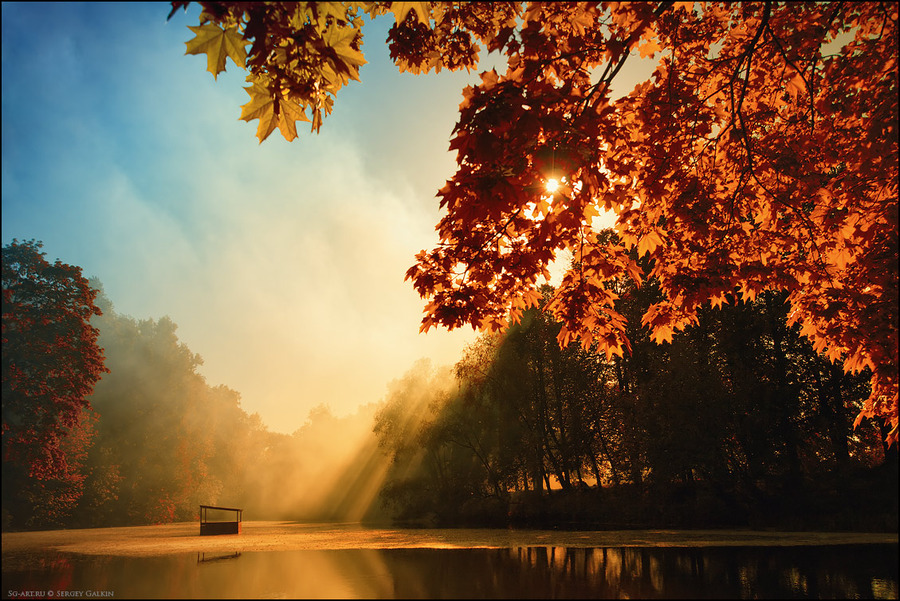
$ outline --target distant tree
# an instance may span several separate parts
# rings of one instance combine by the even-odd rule
[[[624,274],[638,283],[656,277],[664,297],[640,317],[656,342],[671,341],[674,332],[696,323],[702,306],[723,304],[734,291],[750,301],[763,289],[786,290],[790,323],[798,323],[817,351],[851,372],[871,369],[871,394],[857,417],[880,416],[889,426],[889,443],[898,436],[898,4],[865,2],[607,2],[308,2],[286,3],[202,2],[203,11],[186,52],[206,55],[213,76],[224,70],[227,57],[247,71],[249,102],[242,107],[241,120],[259,120],[257,135],[262,142],[277,127],[288,141],[297,137],[296,121],[307,121],[318,132],[340,89],[360,73],[363,17],[392,13],[396,21],[388,34],[391,56],[400,70],[414,73],[476,67],[481,49],[506,55],[506,72],[484,71],[479,84],[465,88],[450,148],[457,151],[458,171],[438,193],[445,214],[438,225],[439,245],[419,254],[407,277],[428,302],[422,328],[471,326],[499,330],[540,301],[539,282],[560,250],[577,257],[548,308],[560,323],[559,342],[578,340],[611,356],[627,353],[631,343],[608,282]],[[620,99],[612,97],[612,84],[633,52],[658,61],[653,76]],[[592,221],[605,210],[615,213],[619,242],[599,239]],[[627,251],[634,248],[654,259],[645,273]]]
[[[421,359],[403,377],[390,384],[388,393],[375,414],[374,430],[381,450],[392,461],[381,494],[382,501],[390,512],[399,520],[458,521],[462,505],[478,496],[483,496],[491,485],[491,457],[480,456],[483,431],[475,427],[478,418],[458,410],[462,401],[457,384],[448,368],[434,368],[429,360]]]
[[[47,261],[40,242],[14,240],[2,250],[2,391],[3,501],[4,525],[31,526],[58,525],[74,507],[82,493],[84,477],[81,468],[91,439],[94,417],[88,398],[105,369],[103,351],[98,345],[98,330],[90,324],[90,318],[102,314],[94,302],[97,292],[81,274],[81,268],[57,261],[52,264]]]
[[[365,439],[375,445],[371,412],[337,418],[323,405],[310,412],[310,422],[291,435],[269,432],[256,414],[248,415],[241,407],[241,394],[225,386],[210,386],[198,371],[203,359],[178,340],[176,324],[169,318],[139,320],[116,313],[110,300],[101,292],[97,300],[104,314],[96,319],[110,372],[97,385],[90,401],[100,415],[95,443],[88,455],[86,493],[82,500],[79,526],[132,525],[195,519],[199,503],[241,507],[257,519],[360,519],[377,487],[377,462],[371,464],[357,446]]]
[[[896,451],[883,448],[871,422],[853,430],[852,418],[869,394],[867,374],[849,375],[816,352],[797,326],[789,326],[784,292],[765,291],[753,301],[733,299],[722,307],[702,310],[697,324],[674,336],[672,344],[658,345],[631,320],[632,352],[620,358],[586,350],[574,342],[560,349],[555,336],[561,325],[536,308],[527,309],[521,321],[499,335],[485,333],[469,346],[455,367],[456,391],[437,396],[438,387],[414,371],[395,386],[378,413],[375,428],[394,461],[383,493],[401,519],[434,518],[439,522],[471,525],[473,518],[492,524],[550,519],[686,526],[840,524],[844,527],[890,519],[891,494],[881,492],[896,466]],[[638,288],[624,280],[615,308],[625,316],[641,313],[659,297],[652,280]],[[841,508],[872,480],[882,484],[870,494],[878,508],[864,520]],[[603,489],[585,490],[582,482],[603,484]]]
[[[508,407],[508,415],[502,421],[504,431],[511,431],[516,423],[523,439],[523,459],[527,458],[527,478],[536,492],[542,489],[541,479],[548,483],[551,475],[563,489],[569,489],[592,476],[598,481],[602,478],[597,461],[597,445],[603,441],[603,432],[599,431],[600,417],[606,409],[603,371],[607,369],[600,357],[572,343],[561,349],[556,340],[561,324],[537,308],[527,310],[519,324],[511,326],[500,344],[486,381],[492,384],[491,393],[500,407]],[[544,302],[552,298],[552,289],[546,288]]]
[[[100,415],[96,443],[90,454],[91,485],[101,486],[100,493],[84,501],[101,504],[96,509],[98,519],[112,520],[101,525],[127,525],[194,519],[199,503],[215,504],[222,493],[222,474],[210,471],[210,462],[215,453],[214,442],[220,420],[231,403],[237,404],[236,397],[211,389],[197,370],[203,359],[180,342],[176,334],[177,325],[169,318],[137,320],[115,312],[107,299],[100,298],[108,308],[96,322],[107,357],[109,372],[96,386],[90,402]]]

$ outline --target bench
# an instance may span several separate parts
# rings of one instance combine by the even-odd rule
[[[232,508],[204,505],[200,505],[200,535],[241,534],[242,510],[241,508]],[[233,520],[209,520],[209,510],[214,510],[214,517],[218,511],[232,512],[235,514]]]

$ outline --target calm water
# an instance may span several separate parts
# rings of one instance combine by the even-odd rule
[[[897,544],[806,547],[593,548],[535,547],[507,549],[421,549],[284,551],[202,554],[192,553],[136,558],[63,554],[40,554],[28,561],[29,568],[2,568],[3,598],[223,598],[823,598],[898,598],[898,548]]]

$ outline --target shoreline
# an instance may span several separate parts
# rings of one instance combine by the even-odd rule
[[[898,533],[846,532],[782,532],[739,530],[677,530],[669,529],[578,531],[470,528],[460,529],[402,529],[369,527],[354,523],[304,523],[285,521],[244,521],[241,534],[212,536],[199,536],[199,521],[146,526],[17,532],[2,533],[2,554],[4,559],[14,555],[53,552],[131,557],[149,557],[190,552],[204,553],[270,551],[425,548],[441,549],[478,548],[562,547],[576,548],[597,547],[702,547],[745,546],[807,546],[869,544],[898,544]]]

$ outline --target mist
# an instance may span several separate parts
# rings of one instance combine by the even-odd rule
[[[313,409],[306,424],[291,435],[273,437],[259,459],[246,474],[246,481],[241,493],[234,494],[234,500],[251,519],[342,522],[372,521],[385,517],[378,506],[377,498],[389,460],[379,449],[372,427],[375,404],[361,406],[355,414],[338,418],[324,405]]]
[[[167,23],[168,7],[150,4],[55,4],[52,8],[10,3],[3,5],[4,89],[3,239],[42,239],[49,255],[62,258],[99,277],[123,313],[142,318],[168,316],[179,325],[179,338],[206,360],[197,370],[211,383],[240,391],[246,411],[259,414],[270,430],[290,434],[302,426],[310,410],[324,402],[340,417],[382,397],[385,384],[422,355],[449,363],[475,334],[470,330],[418,332],[424,303],[404,277],[418,252],[438,241],[433,226],[441,218],[435,193],[456,166],[447,148],[463,87],[474,74],[445,73],[433,78],[412,78],[397,72],[384,42],[391,18],[367,26],[366,64],[360,81],[346,87],[320,135],[305,134],[293,143],[274,137],[261,146],[253,135],[256,125],[239,120],[245,74],[231,66],[215,80],[205,69],[205,58],[184,55],[184,43],[201,8],[194,4]],[[347,363],[355,366],[355,378],[343,377]]]
[[[85,455],[73,454],[70,463],[85,475],[81,497],[42,499],[9,515],[10,528],[126,526],[198,520],[200,505],[242,508],[244,520],[294,520],[308,522],[388,522],[391,516],[380,497],[399,445],[412,443],[438,398],[447,397],[450,369],[434,370],[429,360],[420,360],[402,377],[384,385],[384,397],[360,404],[354,413],[338,416],[325,401],[309,411],[304,424],[289,435],[271,430],[258,414],[245,411],[241,393],[223,385],[213,385],[199,372],[204,359],[178,338],[178,326],[171,318],[139,319],[118,313],[96,277],[90,284],[100,291],[96,302],[104,314],[94,317],[107,369],[89,397],[91,408],[69,436],[90,441]],[[353,379],[356,367],[350,361],[336,377]]]

